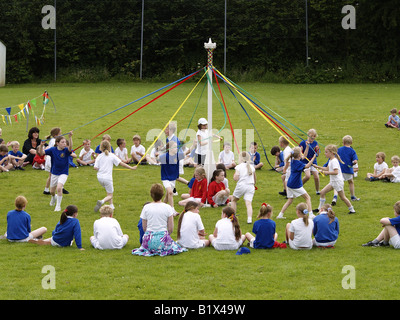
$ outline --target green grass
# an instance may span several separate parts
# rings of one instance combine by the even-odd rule
[[[71,169],[66,187],[71,193],[63,197],[63,205],[77,204],[85,251],[79,251],[75,246],[68,248],[41,247],[30,244],[18,244],[0,241],[2,264],[0,271],[0,299],[246,299],[393,299],[399,287],[395,276],[400,252],[390,248],[363,248],[361,244],[374,238],[380,231],[379,218],[393,215],[392,205],[398,200],[398,185],[378,182],[371,183],[364,181],[365,174],[373,169],[376,151],[386,151],[388,165],[393,154],[400,154],[397,144],[400,132],[383,127],[391,108],[400,106],[400,86],[393,84],[282,85],[274,84],[244,83],[241,86],[269,107],[304,131],[313,128],[317,129],[319,145],[341,144],[341,138],[348,133],[354,138],[353,146],[359,157],[360,173],[355,180],[356,194],[362,200],[355,203],[356,215],[347,215],[347,207],[341,201],[334,209],[340,221],[340,236],[334,250],[315,249],[310,251],[278,250],[252,250],[250,255],[236,256],[234,252],[218,252],[212,248],[194,250],[175,256],[146,258],[131,255],[131,249],[139,247],[139,234],[136,228],[143,203],[150,200],[149,191],[151,185],[160,181],[159,167],[142,166],[136,171],[115,170],[114,178],[116,215],[123,231],[131,237],[127,246],[119,251],[99,251],[91,248],[89,239],[93,231],[93,223],[99,216],[92,211],[96,201],[106,194],[97,181],[95,171],[91,168]],[[25,102],[47,90],[55,101],[57,112],[48,106],[45,124],[41,126],[41,137],[47,135],[52,127],[60,126],[65,133],[165,85],[154,83],[100,83],[86,84],[12,85],[0,89],[0,106],[6,107]],[[27,209],[32,218],[32,229],[47,226],[49,236],[59,219],[59,213],[53,212],[48,204],[49,197],[41,194],[48,174],[27,168],[27,170],[0,174],[1,194],[0,233],[6,232],[6,213],[14,207],[14,198],[22,193],[29,201]],[[146,149],[152,142],[146,140],[147,131],[156,128],[161,130],[195,85],[189,82],[180,86],[114,127],[109,132],[115,145],[116,138],[125,138],[130,149],[133,134],[140,134]],[[253,200],[254,218],[262,202],[271,203],[275,217],[286,200],[276,193],[282,189],[280,175],[270,171],[267,165],[257,173],[258,189]],[[83,139],[93,137],[152,99],[152,96],[75,131],[73,137],[75,147],[80,145]],[[279,133],[246,104],[244,104],[262,137],[270,161],[269,149],[278,142]],[[233,129],[252,129],[251,124],[237,103],[228,92],[223,91]],[[186,129],[201,92],[200,86],[177,115],[178,132]],[[6,141],[17,140],[22,144],[26,137],[26,122],[9,126],[2,125],[3,137]],[[206,233],[212,233],[216,222],[220,217],[220,209],[209,208],[200,210]],[[43,290],[41,283],[43,276],[42,267],[50,264],[56,269],[56,290]],[[355,266],[356,274],[356,290],[342,289],[342,268],[347,265]],[[286,223],[295,218],[295,205],[301,201],[297,199],[286,213],[287,219],[277,221],[278,241],[283,241]],[[214,98],[214,128],[221,129],[225,122],[221,108]],[[203,96],[190,128],[195,130],[198,117],[206,117],[206,97]],[[242,231],[249,232],[253,225],[246,225],[244,203],[240,200],[238,210]],[[319,205],[312,179],[305,186],[311,196],[314,208]],[[190,179],[194,169],[185,168],[184,178]],[[179,195],[188,190],[183,184],[177,184]],[[232,192],[235,186],[230,170],[228,177]],[[321,188],[328,183],[328,178],[321,177]],[[91,143],[95,147],[101,139],[97,138]],[[321,156],[319,163],[326,162]],[[176,240],[176,229],[172,236]]]

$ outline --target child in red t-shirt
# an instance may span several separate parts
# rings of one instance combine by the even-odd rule
[[[215,208],[222,205],[227,205],[225,204],[229,203],[229,198],[230,190],[225,188],[225,184],[223,182],[225,178],[225,174],[223,170],[222,169],[218,169],[213,172],[213,177],[212,175],[211,181],[208,187],[208,192],[207,199],[209,204]]]
[[[206,173],[203,167],[199,167],[195,169],[195,180],[192,186],[190,194],[190,197],[180,201],[177,203],[181,206],[185,206],[188,201],[194,201],[199,202],[201,207],[202,206],[206,203],[207,197],[207,185]],[[186,197],[182,194],[182,198]]]

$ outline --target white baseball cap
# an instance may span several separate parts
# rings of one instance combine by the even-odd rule
[[[204,118],[200,118],[198,121],[198,125],[204,125],[208,124],[208,121]]]

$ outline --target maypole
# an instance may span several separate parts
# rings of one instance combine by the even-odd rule
[[[209,43],[204,43],[204,47],[207,51],[208,85],[208,132],[209,138],[208,143],[208,147],[205,160],[205,164],[204,168],[206,172],[208,182],[211,178],[216,166],[215,165],[214,156],[212,150],[212,140],[213,135],[212,131],[213,127],[212,118],[212,99],[213,91],[212,86],[213,70],[212,72],[213,64],[213,53],[216,47],[216,43],[213,43],[209,37]]]

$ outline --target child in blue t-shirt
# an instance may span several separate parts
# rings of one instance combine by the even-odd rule
[[[316,216],[313,221],[314,222],[313,233],[314,234],[313,245],[318,247],[333,248],[338,238],[339,232],[339,223],[338,219],[335,215],[330,204],[325,204],[321,207],[319,215]]]
[[[299,146],[301,147],[301,151],[306,155],[302,160],[306,165],[308,162],[314,155],[319,156],[320,149],[317,140],[316,142],[317,133],[315,129],[309,129],[307,133],[308,137],[307,139],[300,142]],[[308,169],[304,170],[305,174],[303,180],[303,185],[309,180],[312,174],[314,178],[314,181],[316,193],[318,196],[320,193],[320,189],[319,191],[320,186],[319,173],[317,169],[312,166]],[[313,164],[317,165],[317,160],[315,157]],[[304,152],[309,145],[307,154]]]
[[[249,243],[251,248],[260,249],[267,249],[279,247],[286,248],[286,244],[281,244],[277,242],[276,223],[272,220],[271,220],[273,208],[268,204],[263,203],[260,209],[260,211],[257,217],[258,220],[254,223],[252,231],[255,235],[254,237],[251,233],[246,233],[245,236]]]
[[[313,219],[314,215],[312,213],[311,197],[310,197],[305,189],[304,190],[302,179],[302,174],[303,170],[309,168],[312,164],[316,156],[315,153],[306,165],[303,161],[302,163],[303,155],[300,147],[294,147],[292,153],[285,161],[287,163],[291,157],[291,169],[289,178],[287,184],[286,190],[288,199],[281,209],[281,211],[277,217],[277,219],[285,219],[284,214],[286,210],[292,203],[295,198],[302,196],[305,200],[308,208],[308,212],[310,212],[310,219]],[[307,153],[309,145],[308,144],[304,153]]]
[[[20,145],[18,141],[12,141],[10,144],[10,145],[12,149],[7,153],[12,156],[10,160],[16,170],[25,170],[22,166],[24,161],[23,160],[28,156],[24,154],[18,149],[20,149]]]
[[[263,167],[263,163],[261,162],[261,158],[259,153],[257,151],[258,146],[257,142],[251,142],[250,145],[249,149],[250,159],[253,162],[255,170],[260,169]]]
[[[399,128],[400,123],[400,119],[398,115],[397,114],[397,110],[398,109],[394,108],[390,111],[391,114],[389,115],[387,123],[385,123],[385,126],[388,128],[395,128],[400,130],[400,126]]]
[[[67,148],[67,139],[63,136],[58,136],[55,141],[55,146],[44,150],[44,145],[45,141],[42,141],[40,146],[39,153],[41,155],[51,155],[51,174],[50,191],[51,197],[50,206],[56,205],[54,212],[55,211],[61,211],[61,204],[63,192],[63,188],[67,180],[69,172],[69,157],[72,153],[73,149],[72,144],[72,131],[68,134],[69,140],[69,144]]]
[[[273,170],[274,170],[278,172],[282,172],[285,164],[284,162],[284,158],[283,153],[280,148],[279,146],[273,146],[271,149],[271,155],[275,156],[275,160],[274,169],[270,169]]]

